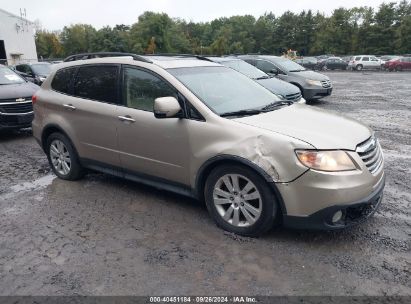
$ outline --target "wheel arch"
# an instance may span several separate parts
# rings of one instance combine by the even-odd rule
[[[43,129],[41,136],[41,145],[43,149],[43,151],[47,153],[47,148],[46,146],[47,142],[47,138],[53,133],[57,132],[61,133],[64,135],[64,137],[65,135],[72,145],[76,153],[77,153],[77,151],[70,137],[61,127],[56,124],[47,124]]]
[[[200,200],[204,200],[204,190],[206,181],[208,176],[213,169],[221,165],[233,164],[234,165],[240,165],[248,168],[252,170],[262,177],[266,181],[268,186],[273,191],[283,216],[287,214],[285,205],[282,197],[273,179],[267,172],[257,165],[249,160],[239,156],[229,155],[218,155],[206,161],[200,168],[196,177],[195,184],[195,196]]]

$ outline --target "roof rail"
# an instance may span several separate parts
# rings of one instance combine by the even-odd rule
[[[152,63],[152,61],[148,60],[149,59],[143,57],[143,56],[132,53],[116,52],[94,52],[90,53],[82,53],[76,54],[69,56],[62,61],[67,62],[68,62],[80,60],[97,58],[108,57],[119,57],[128,56],[133,58],[133,60],[140,61],[148,63]]]
[[[205,56],[193,54],[187,54],[169,53],[159,53],[157,54],[149,54],[143,55],[147,57],[153,56],[153,57],[157,56],[172,57],[181,57],[192,58],[196,58],[199,60],[214,62]]]

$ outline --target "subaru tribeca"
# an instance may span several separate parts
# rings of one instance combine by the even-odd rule
[[[76,180],[83,176],[86,168],[112,174],[163,189],[205,200],[209,213],[218,225],[228,231],[249,236],[259,235],[280,221],[291,227],[323,229],[338,229],[357,223],[372,215],[380,204],[385,182],[381,146],[371,130],[357,121],[308,106],[281,100],[268,90],[239,72],[202,58],[176,57],[151,58],[136,56],[131,57],[105,58],[75,61],[63,64],[47,78],[42,87],[33,98],[35,116],[32,132],[47,155],[54,173],[64,180]]]

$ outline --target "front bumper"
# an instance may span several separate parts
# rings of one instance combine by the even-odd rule
[[[31,123],[34,117],[34,116],[33,112],[29,113],[12,115],[7,115],[0,113],[0,130],[7,129],[15,129],[26,128],[31,127]]]
[[[324,208],[308,216],[296,216],[284,215],[283,220],[283,225],[290,228],[316,230],[334,230],[346,228],[360,223],[372,216],[378,209],[383,197],[383,190],[385,186],[385,175],[382,174],[381,179],[375,187],[372,193],[361,199],[350,203],[338,204]],[[338,211],[342,211],[342,219],[334,223],[332,221],[332,216]]]
[[[333,88],[332,87],[328,88],[323,88],[319,87],[317,88],[311,88],[303,89],[303,96],[306,100],[319,99],[328,96],[330,96],[332,93]]]

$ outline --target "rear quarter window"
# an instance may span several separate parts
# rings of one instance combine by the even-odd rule
[[[65,68],[57,71],[52,81],[51,86],[53,90],[63,93],[68,94],[70,93],[70,89],[74,74],[75,74],[76,68]]]

